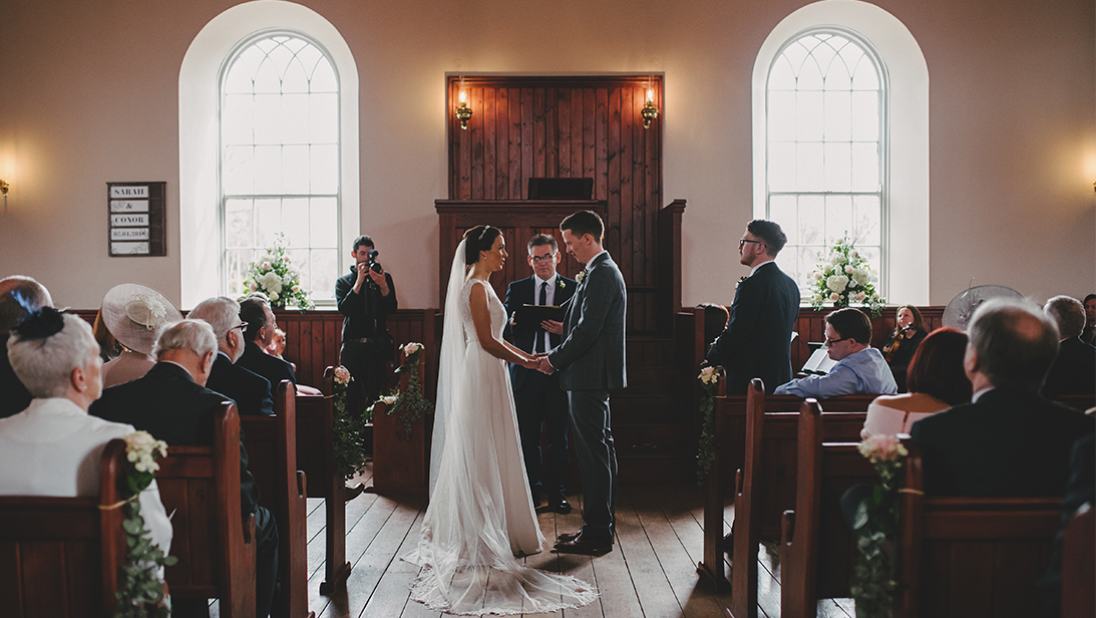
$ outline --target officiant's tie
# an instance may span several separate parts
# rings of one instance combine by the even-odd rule
[[[538,332],[536,338],[534,349],[534,353],[541,353],[545,351],[545,338],[549,333],[542,333]],[[547,288],[548,282],[544,281],[541,285],[540,290],[538,304],[542,306],[547,305]]]

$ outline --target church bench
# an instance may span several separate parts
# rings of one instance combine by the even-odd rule
[[[214,415],[213,447],[171,446],[156,475],[162,501],[168,514],[174,512],[172,519],[174,532],[171,553],[179,559],[176,565],[166,568],[166,576],[173,598],[219,599],[220,615],[225,618],[250,618],[255,615],[256,573],[255,515],[241,519],[240,455],[240,422],[235,406],[225,401]]]
[[[308,609],[306,474],[297,469],[296,409],[293,384],[284,379],[276,388],[274,395],[274,416],[240,415],[240,424],[249,460],[248,468],[260,489],[260,504],[273,514],[277,523],[279,542],[279,569],[280,593],[272,608],[274,618],[305,618],[313,614]]]
[[[100,493],[98,497],[0,496],[0,605],[3,615],[15,618],[35,618],[40,616],[106,618],[114,616],[119,570],[125,560],[126,540],[122,525],[124,513],[122,508],[100,508],[115,505],[121,500],[119,488],[125,485],[126,456],[124,440],[113,439],[103,449],[100,467]]]
[[[749,527],[758,533],[750,545],[755,555],[759,538],[779,539],[782,511],[794,507],[796,487],[797,420],[803,399],[787,395],[765,395],[764,386],[758,378],[750,384],[748,395],[717,395],[715,405],[715,456],[704,489],[704,560],[697,569],[708,575],[721,589],[728,587],[723,557],[726,550],[723,528],[724,511],[728,494],[735,497],[735,530],[744,516],[750,520]],[[848,395],[827,400],[826,422],[824,426],[824,440],[832,442],[857,441],[865,419],[867,406],[877,395]],[[742,499],[747,481],[751,487],[764,488],[754,497]],[[748,469],[744,465],[748,452],[756,451],[757,465]],[[742,506],[748,503],[756,510],[753,516],[743,515]],[[748,429],[751,417],[757,424],[751,440]]]
[[[1061,578],[1062,602],[1062,618],[1089,618],[1096,615],[1096,592],[1093,588],[1093,583],[1096,579],[1096,523],[1096,512],[1090,504],[1085,504],[1078,509],[1067,526],[1063,543]]]
[[[781,576],[781,617],[786,618],[815,618],[818,598],[849,598],[852,568],[855,557],[855,541],[842,516],[840,500],[845,491],[857,483],[878,483],[878,478],[873,467],[860,453],[856,442],[823,442],[825,416],[817,401],[808,398],[802,406],[798,421],[798,443],[799,447],[795,509],[783,512],[780,552]]]
[[[897,571],[898,589],[896,615],[901,618],[931,617],[1000,618],[1038,616],[1041,608],[1035,582],[1045,571],[1051,551],[1052,540],[1061,525],[1061,496],[993,498],[924,496],[922,460],[914,444],[908,443],[910,455],[907,461],[905,486],[909,491],[900,495]]]
[[[325,576],[320,585],[320,593],[328,597],[345,584],[351,570],[351,563],[346,560],[346,516],[345,512],[346,490],[345,481],[336,464],[332,445],[334,441],[334,411],[331,396],[297,394],[295,401],[296,412],[297,466],[312,481],[307,484],[308,497],[324,498],[326,517],[326,547]],[[328,366],[324,373],[324,393],[333,393],[333,367]]]

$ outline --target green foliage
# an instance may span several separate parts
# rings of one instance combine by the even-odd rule
[[[706,374],[702,372],[699,378],[703,391],[698,404],[699,411],[703,418],[698,448],[697,460],[698,464],[697,471],[698,486],[703,486],[709,473],[714,460],[715,440],[715,423],[714,406],[718,380],[721,374],[719,368],[713,368],[713,373],[709,374],[716,379],[706,378]]]
[[[357,474],[363,472],[366,466],[366,458],[362,445],[366,426],[372,418],[372,406],[368,409],[366,414],[355,414],[347,410],[346,404],[350,378],[345,384],[336,379],[334,383],[333,403],[334,415],[333,447],[336,464],[344,478],[348,480]]]
[[[424,397],[418,369],[422,346],[407,355],[396,373],[405,373],[409,376],[406,390],[402,393],[397,390],[392,393],[397,398],[388,407],[387,416],[398,416],[403,429],[403,439],[410,440],[412,427],[414,423],[422,419],[424,415],[433,413],[433,403]]]
[[[873,316],[880,316],[885,299],[880,296],[873,283],[877,279],[876,274],[867,261],[856,249],[854,242],[846,235],[832,247],[829,257],[820,263],[812,274],[810,303],[815,309],[819,309],[827,302],[833,302],[835,307],[849,307],[855,301],[868,309]],[[822,254],[818,259],[823,260]]]
[[[309,299],[310,293],[300,287],[300,271],[292,266],[290,258],[286,253],[286,243],[284,233],[278,233],[275,238],[274,246],[260,259],[253,262],[249,265],[243,291],[243,296],[253,292],[262,292],[268,296],[272,305],[277,308],[283,308],[291,304],[302,310],[314,308],[314,303]]]
[[[119,589],[115,594],[118,605],[114,618],[166,618],[171,614],[165,602],[163,584],[159,576],[159,567],[172,566],[177,563],[177,557],[165,555],[162,550],[151,542],[150,533],[140,512],[139,494],[151,483],[154,475],[150,472],[138,472],[130,465],[127,484],[134,493],[124,504],[127,516],[123,521],[123,528],[127,535],[127,550],[124,564],[119,575]]]
[[[853,525],[858,551],[854,568],[851,592],[855,601],[857,618],[888,618],[893,615],[894,596],[897,586],[895,579],[895,546],[898,523],[899,472],[903,464],[900,459],[895,461],[875,460],[874,465],[882,484],[874,486],[871,495],[865,498],[858,506]]]

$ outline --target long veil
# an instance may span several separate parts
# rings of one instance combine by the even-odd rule
[[[517,552],[536,553],[545,542],[537,524],[525,477],[509,380],[502,362],[483,351],[461,315],[471,269],[464,265],[465,241],[457,247],[447,289],[430,471],[430,503],[424,516],[417,548],[402,558],[421,567],[410,596],[433,610],[462,615],[541,613],[582,606],[596,600],[598,593],[591,585],[569,576],[542,572],[525,566],[513,555]],[[532,538],[526,533],[512,535],[509,527],[523,515],[528,518]],[[494,424],[502,428],[495,432],[483,418],[504,419],[507,413],[515,418]],[[517,484],[504,485],[500,477],[517,474]]]

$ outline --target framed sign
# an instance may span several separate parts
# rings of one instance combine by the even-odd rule
[[[116,182],[108,183],[108,238],[109,256],[116,257],[166,256],[166,182]]]

